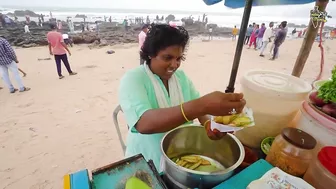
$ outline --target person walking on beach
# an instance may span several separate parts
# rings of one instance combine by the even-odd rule
[[[232,41],[236,40],[236,38],[238,34],[239,31],[236,27],[235,25],[234,28],[232,30]]]
[[[262,45],[260,55],[262,57],[264,57],[264,52],[267,47],[267,45],[271,42],[272,42],[273,33],[273,29],[274,23],[272,22],[270,22],[269,26],[265,31],[264,36],[263,34]]]
[[[250,39],[250,43],[248,48],[250,49],[253,43],[254,46],[255,51],[257,47],[256,41],[259,30],[259,25],[255,25],[255,27],[251,35]]]
[[[65,44],[61,33],[57,32],[57,28],[56,25],[52,24],[51,23],[51,27],[52,31],[48,32],[47,37],[49,48],[50,55],[54,55],[57,68],[57,72],[59,77],[59,79],[63,79],[64,77],[61,72],[61,62],[62,60],[70,76],[71,75],[76,75],[77,73],[72,71],[69,64],[66,52],[68,52],[71,57],[71,53],[66,44]]]
[[[139,43],[139,47],[140,53],[144,42],[146,38],[147,33],[149,29],[149,25],[147,24],[146,24],[142,26],[142,30],[139,34],[138,37]],[[140,65],[144,64],[145,60],[144,62],[144,58],[143,60],[141,57],[140,55]]]
[[[209,30],[209,41],[213,39],[213,29],[210,25]]]
[[[250,37],[253,31],[253,28],[251,24],[250,24],[248,28],[247,29],[245,38],[244,43],[244,44],[248,45],[249,41],[250,41]]]
[[[0,37],[0,70],[2,78],[5,84],[8,88],[10,92],[11,93],[15,93],[19,89],[14,88],[10,80],[9,73],[8,71],[9,69],[12,73],[19,87],[20,92],[29,91],[30,89],[29,87],[25,87],[23,83],[19,73],[19,69],[17,65],[19,62],[16,55],[14,50],[6,39]]]
[[[269,60],[275,60],[275,59],[278,54],[279,48],[281,45],[285,40],[287,33],[286,27],[287,25],[287,21],[282,21],[284,22],[281,22],[279,31],[277,33],[275,37],[274,44],[273,55],[271,59]]]
[[[260,49],[262,47],[263,37],[266,29],[265,24],[266,23],[262,23],[261,28],[259,30],[257,37],[257,49]]]

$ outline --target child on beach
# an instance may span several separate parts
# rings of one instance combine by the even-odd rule
[[[232,30],[232,40],[236,40],[237,35],[238,35],[239,30],[236,28],[236,26],[234,26],[234,28]]]
[[[251,35],[250,39],[250,43],[248,49],[250,49],[253,43],[254,46],[255,51],[257,47],[256,41],[259,30],[259,25],[255,25],[255,27]]]

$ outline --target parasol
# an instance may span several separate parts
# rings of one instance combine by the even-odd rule
[[[245,6],[240,29],[239,35],[233,62],[231,73],[230,77],[229,84],[225,92],[230,93],[234,92],[234,86],[236,79],[237,74],[240,60],[244,43],[244,39],[246,32],[249,20],[252,7],[252,6],[256,6],[279,5],[284,5],[305,4],[315,2],[315,0],[225,0],[224,5],[230,8],[241,8]],[[208,5],[212,5],[220,2],[223,0],[202,0]]]

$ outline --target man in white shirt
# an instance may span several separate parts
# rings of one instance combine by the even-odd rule
[[[209,29],[209,40],[212,40],[213,38],[212,31],[213,33],[213,28],[211,26]]]
[[[273,33],[273,29],[274,23],[272,22],[270,22],[269,26],[266,30],[265,32],[262,40],[263,44],[261,48],[260,56],[263,57],[264,57],[264,53],[263,55],[265,49],[267,48],[268,43],[270,43],[271,42],[273,37],[274,37]]]
[[[26,24],[24,27],[25,34],[26,33],[30,33],[29,26]]]

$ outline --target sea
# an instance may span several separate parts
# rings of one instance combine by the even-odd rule
[[[0,7],[0,12],[4,14],[18,10],[24,10],[28,9],[36,13],[45,15],[45,20],[49,19],[51,15],[58,20],[65,20],[68,18],[75,22],[81,22],[84,20],[81,18],[74,18],[78,14],[83,14],[87,15],[86,22],[104,21],[104,17],[105,15],[108,19],[111,15],[113,22],[121,22],[125,19],[133,20],[136,17],[141,17],[145,18],[148,16],[152,22],[157,16],[162,17],[166,17],[170,14],[174,15],[176,20],[179,20],[183,18],[190,17],[194,18],[195,21],[202,19],[204,12],[190,11],[149,10],[139,9],[136,10],[132,9],[123,9],[93,8],[57,8],[35,7]],[[242,19],[243,11],[242,9],[237,11],[215,12],[205,13],[208,18],[208,23],[213,23],[219,26],[224,27],[231,27],[236,26],[239,28]],[[251,23],[267,23],[271,21],[280,23],[282,21],[286,20],[290,23],[294,23],[299,25],[303,24],[307,25],[309,22],[309,17],[294,17],[292,16],[287,18],[283,16],[258,16],[252,12],[250,19]],[[19,18],[20,22],[26,19],[23,17]],[[30,18],[34,21],[38,21],[38,18]]]

